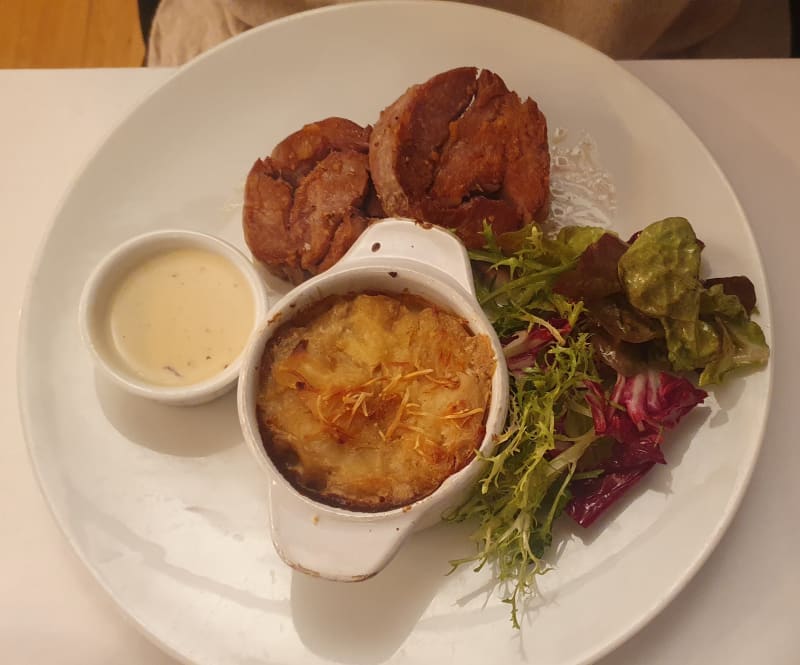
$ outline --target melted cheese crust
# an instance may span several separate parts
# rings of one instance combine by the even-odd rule
[[[409,504],[433,492],[447,477],[466,466],[483,440],[495,361],[488,337],[474,335],[461,319],[417,297],[363,294],[352,297],[331,296],[282,327],[267,346],[262,363],[258,415],[265,448],[282,473],[298,490],[328,504],[359,510],[381,511]]]

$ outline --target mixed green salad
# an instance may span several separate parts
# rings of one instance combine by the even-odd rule
[[[701,243],[687,219],[675,217],[653,223],[626,241],[601,227],[566,227],[551,236],[533,226],[497,237],[485,227],[486,248],[471,252],[479,299],[501,338],[511,378],[511,400],[507,424],[482,478],[467,501],[447,517],[452,521],[477,520],[476,555],[452,564],[496,565],[500,583],[508,584],[512,623],[518,628],[519,602],[533,589],[536,576],[548,569],[544,557],[552,541],[554,520],[565,514],[583,527],[589,527],[656,464],[664,464],[663,436],[708,395],[703,388],[721,381],[732,370],[766,364],[770,352],[761,329],[751,318],[756,303],[754,286],[746,276],[700,279]]]

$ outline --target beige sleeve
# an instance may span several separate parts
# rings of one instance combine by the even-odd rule
[[[289,14],[346,1],[340,0],[161,0],[154,17],[148,43],[147,66],[175,66],[180,65],[229,38],[256,26]]]
[[[789,0],[497,0],[491,1],[467,0],[473,4],[489,6],[536,20],[575,37],[615,58],[628,58],[678,56],[731,57],[754,55],[789,56]],[[154,19],[147,57],[148,65],[179,65],[230,37],[255,26],[295,12],[341,3],[346,0],[162,0]]]

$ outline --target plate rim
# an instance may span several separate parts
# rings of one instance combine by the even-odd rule
[[[494,8],[447,0],[365,0],[315,8],[281,17],[235,36],[215,46],[174,70],[128,109],[104,132],[70,177],[39,240],[25,285],[17,324],[16,393],[20,421],[29,461],[37,484],[50,514],[75,555],[111,600],[118,614],[152,644],[184,665],[197,665],[197,661],[191,659],[176,650],[150,630],[138,616],[125,607],[70,534],[67,525],[68,519],[45,484],[45,474],[41,466],[41,442],[34,441],[32,433],[35,425],[30,412],[30,388],[24,369],[31,350],[31,342],[25,333],[30,327],[30,304],[51,235],[80,181],[109,141],[143,107],[174,82],[233,44],[250,39],[259,39],[261,35],[296,21],[302,21],[313,15],[358,11],[380,11],[394,7],[446,10],[503,15],[504,19],[533,24],[536,29],[546,31],[614,67],[617,73],[663,107],[679,124],[711,164],[727,194],[744,221],[748,240],[762,278],[763,295],[759,304],[759,318],[770,346],[770,360],[766,366],[753,371],[767,374],[763,410],[755,439],[748,448],[735,482],[715,526],[683,572],[673,580],[667,591],[650,605],[649,609],[615,635],[571,661],[564,661],[564,665],[587,665],[608,655],[653,621],[681,592],[697,574],[720,543],[737,513],[749,487],[763,444],[771,410],[776,345],[772,330],[771,292],[761,249],[756,239],[750,220],[728,178],[710,150],[679,112],[644,81],[602,52],[569,35],[532,19]]]

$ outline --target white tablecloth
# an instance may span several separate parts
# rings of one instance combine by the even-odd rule
[[[740,510],[718,548],[686,589],[646,628],[602,661],[602,665],[788,664],[800,662],[800,518],[800,437],[792,424],[800,376],[800,300],[796,292],[800,279],[800,121],[800,61],[765,61],[636,62],[625,65],[673,105],[709,148],[734,186],[754,229],[766,265],[773,304],[775,385],[765,444],[751,483]],[[43,664],[74,665],[175,665],[131,626],[84,569],[59,532],[39,492],[29,463],[18,415],[15,381],[18,313],[36,248],[46,231],[59,202],[85,160],[133,104],[171,75],[169,70],[66,70],[58,71],[0,71],[0,219],[7,233],[0,247],[0,483],[3,492],[0,555],[0,662],[12,665]]]

